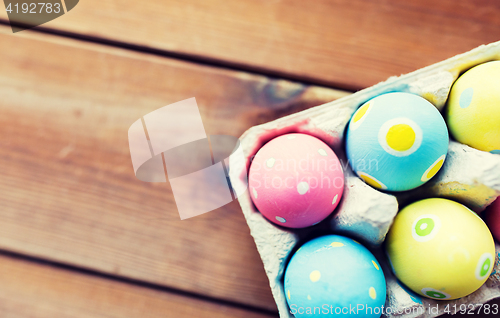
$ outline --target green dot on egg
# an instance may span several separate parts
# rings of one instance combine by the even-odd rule
[[[482,265],[480,272],[480,276],[482,277],[486,276],[490,268],[491,264],[491,262],[489,258],[486,258]]]
[[[438,299],[442,299],[446,298],[446,295],[443,294],[439,292],[435,291],[427,291],[425,294],[430,297]]]
[[[419,220],[415,226],[415,231],[417,235],[422,236],[426,236],[430,234],[434,228],[435,224],[434,225],[434,220],[431,219],[433,218],[423,218]]]

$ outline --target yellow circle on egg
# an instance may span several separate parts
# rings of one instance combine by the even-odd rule
[[[355,122],[359,121],[366,113],[368,109],[370,104],[368,103],[366,103],[366,104],[360,107],[358,111],[357,111],[353,117],[352,121]]]
[[[317,270],[315,270],[311,272],[309,277],[312,282],[317,282],[321,277],[321,273]]]
[[[439,157],[424,173],[421,178],[421,181],[426,182],[436,175],[439,171],[443,165],[446,157],[446,154]]]
[[[375,299],[376,299],[376,291],[374,287],[370,287],[369,290],[369,294],[370,298]]]
[[[387,131],[386,139],[388,146],[397,151],[406,151],[410,149],[414,144],[416,135],[412,127],[406,124],[397,124],[391,127],[390,127],[388,133]]]
[[[492,61],[475,66],[460,76],[451,89],[447,103],[446,118],[452,136],[458,141],[480,150],[498,153],[500,149],[500,61]]]
[[[405,117],[400,117],[391,119],[382,124],[378,133],[378,140],[381,147],[388,153],[394,156],[399,157],[409,156],[417,150],[418,150],[422,142],[423,135],[422,130],[419,125],[409,118]]]
[[[353,130],[357,129],[365,119],[372,107],[372,103],[371,102],[367,102],[358,109],[353,116],[351,121],[350,124],[350,128]]]
[[[484,283],[491,273],[494,263],[495,248],[492,236],[484,222],[473,212],[466,207],[453,201],[445,199],[432,198],[415,202],[401,210],[396,217],[386,239],[386,249],[395,275],[407,286],[415,292],[423,296],[434,299],[456,299],[467,295],[475,291]]]
[[[378,189],[387,189],[387,187],[381,182],[372,176],[371,176],[368,174],[367,173],[358,171],[359,172],[356,172],[361,179],[366,183],[371,186]]]
[[[332,242],[330,245],[333,247],[340,247],[344,246],[344,244],[339,242]]]

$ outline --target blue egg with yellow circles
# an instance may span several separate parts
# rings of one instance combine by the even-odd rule
[[[284,289],[290,312],[297,318],[306,317],[310,318],[336,316],[340,315],[349,316],[355,314],[365,317],[380,317],[386,298],[386,281],[380,265],[371,252],[359,243],[347,237],[336,235],[326,235],[309,241],[299,248],[292,257],[285,271]]]
[[[350,121],[346,134],[346,151],[349,162],[355,173],[369,185],[378,189],[392,191],[404,191],[416,188],[428,181],[440,170],[444,163],[446,157],[449,141],[448,130],[445,122],[440,112],[432,104],[422,97],[409,93],[395,92],[377,96],[364,104],[355,112]]]

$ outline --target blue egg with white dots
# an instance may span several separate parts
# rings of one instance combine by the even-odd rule
[[[306,317],[310,318],[335,316],[339,315],[348,316],[380,317],[386,298],[386,280],[380,265],[372,253],[359,243],[347,237],[336,235],[326,235],[309,241],[296,251],[292,257],[285,271],[284,289],[290,312],[297,318]]]
[[[404,191],[416,188],[431,179],[440,170],[444,163],[448,149],[449,139],[447,126],[440,112],[427,100],[419,96],[408,93],[395,92],[380,95],[370,100],[361,106],[351,118],[346,134],[346,151],[349,162],[355,173],[369,185],[378,189],[392,191]],[[463,102],[468,103],[466,95]]]

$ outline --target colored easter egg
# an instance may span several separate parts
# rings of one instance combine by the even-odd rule
[[[347,237],[336,235],[326,235],[312,240],[304,244],[292,257],[285,271],[284,290],[291,313],[296,317],[318,317],[342,315],[349,316],[355,314],[364,317],[380,317],[386,298],[386,281],[380,265],[371,252],[357,242]]]
[[[342,167],[338,158],[328,145],[316,138],[305,134],[294,133],[280,136],[269,141],[258,151],[253,160],[249,172],[249,189],[252,200],[259,211],[270,221],[285,227],[296,228],[308,227],[321,221],[331,214],[340,201],[343,192],[344,178]]]
[[[446,157],[449,139],[446,124],[438,110],[429,102],[423,98],[413,94],[396,92],[380,95],[370,100],[361,106],[351,118],[346,135],[346,150],[349,162],[356,174],[368,184],[378,189],[393,191],[403,191],[415,188],[430,180],[441,168]]]
[[[494,262],[495,248],[492,236],[486,225],[478,215],[463,205],[450,200],[438,198],[432,198],[415,202],[402,209],[396,217],[386,239],[386,251],[393,270],[398,279],[413,291],[423,296],[437,300],[456,299],[470,294],[482,286],[492,272]]]
[[[500,198],[497,198],[487,209],[484,213],[485,213],[485,220],[492,234],[496,240],[500,242]]]
[[[500,91],[499,87],[500,79],[500,61],[492,61],[475,66],[460,76],[454,84],[450,92],[447,104],[446,119],[452,136],[458,141],[477,149],[494,153],[500,154]]]

